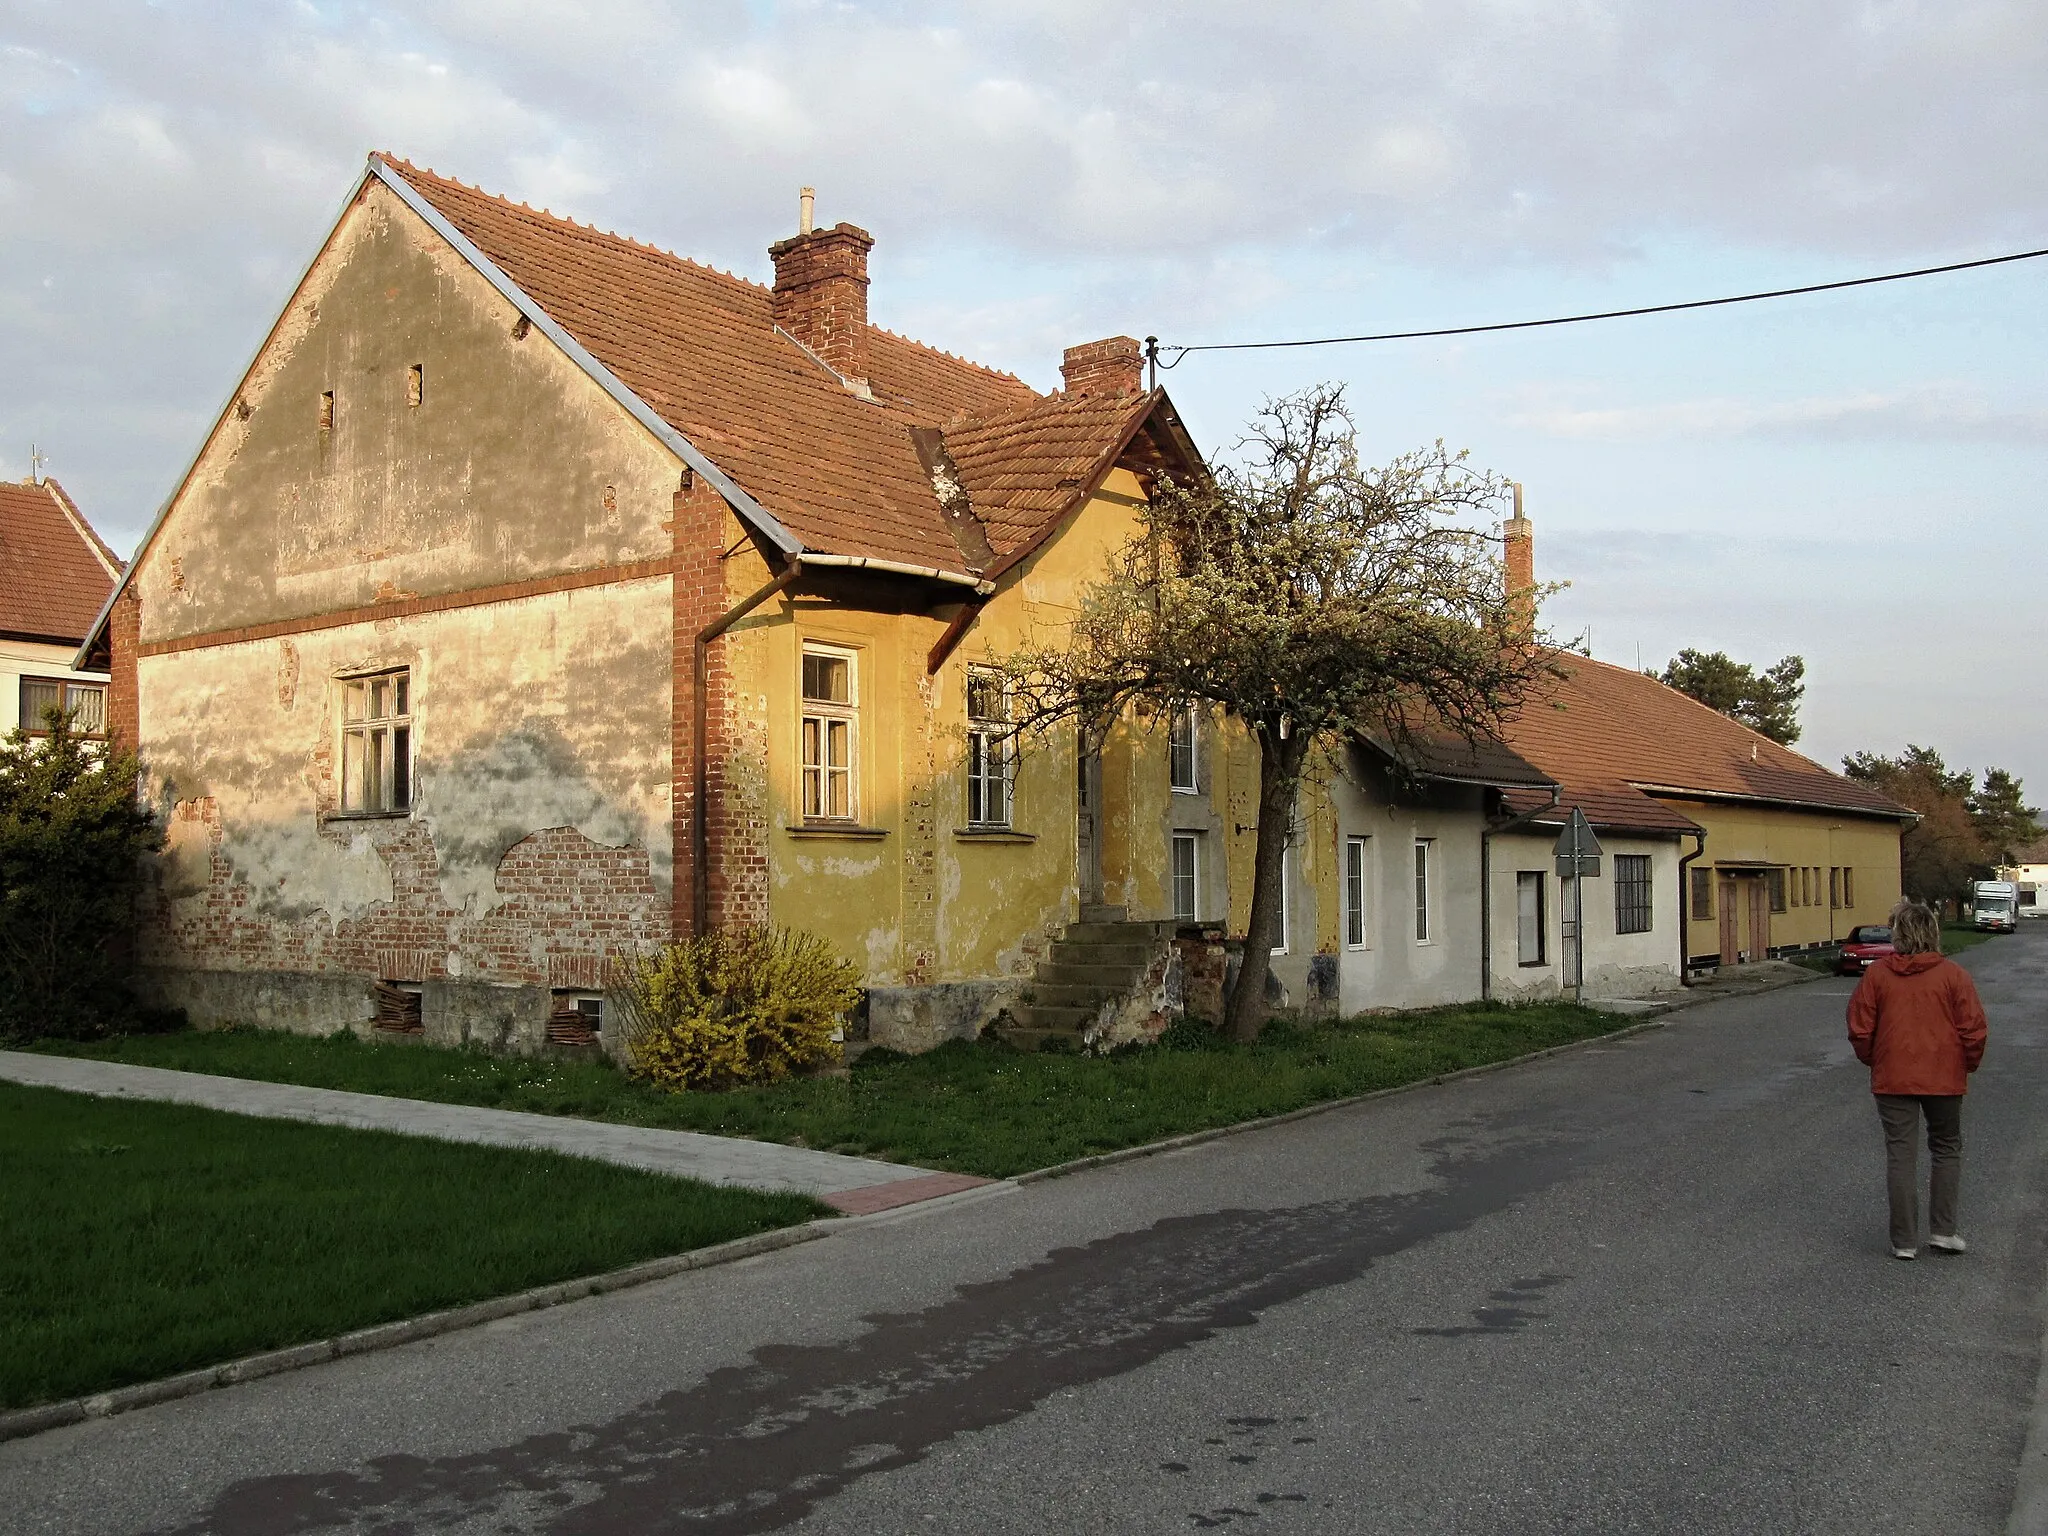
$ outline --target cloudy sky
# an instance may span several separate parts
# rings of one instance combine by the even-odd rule
[[[1374,0],[1251,6],[1242,0],[1022,0],[950,5],[441,0],[434,4],[0,2],[0,478],[25,476],[32,441],[119,549],[132,548],[310,257],[372,147],[762,279],[768,243],[794,228],[796,185],[816,184],[823,220],[853,219],[877,235],[871,310],[878,322],[1052,386],[1063,345],[1121,332],[1184,344],[1466,324],[1740,292],[2048,246],[2048,9],[2035,0],[1805,0],[1677,6],[1666,0]],[[1440,437],[1526,484],[1542,576],[1573,583],[1548,616],[1608,660],[1659,664],[1682,645],[1809,660],[1805,749],[1822,759],[1924,741],[1958,764],[2010,766],[2048,794],[2048,718],[2039,681],[2048,495],[2048,261],[1783,303],[1466,341],[1193,356],[1165,379],[1205,446],[1225,447],[1264,396],[1342,378],[1376,458]]]

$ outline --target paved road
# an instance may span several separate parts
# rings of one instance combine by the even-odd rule
[[[101,1096],[175,1102],[253,1116],[396,1132],[449,1141],[552,1151],[724,1185],[812,1193],[852,1213],[870,1212],[975,1187],[985,1180],[870,1159],[737,1138],[257,1081],[72,1057],[0,1050],[0,1080]]]
[[[2048,924],[1972,952],[1993,1019],[1992,1049],[1969,1102],[1964,1259],[1899,1263],[1885,1256],[1878,1125],[1838,1024],[1848,985],[1829,981],[1696,1009],[1626,1041],[1085,1175],[906,1212],[750,1262],[0,1446],[0,1525],[12,1532],[884,1532],[1859,1532],[2005,1531],[2037,1391],[2048,1241]],[[2028,1452],[2048,1485],[2048,1440]]]

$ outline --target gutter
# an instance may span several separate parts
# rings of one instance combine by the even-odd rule
[[[1689,971],[1689,937],[1690,909],[1688,901],[1688,867],[1705,853],[1708,835],[1704,829],[1695,829],[1692,833],[1696,846],[1692,853],[1681,856],[1678,865],[1678,905],[1677,909],[1680,956],[1679,976],[1682,987],[1692,987]]]
[[[1481,838],[1480,881],[1481,959],[1482,1002],[1492,1001],[1491,929],[1490,925],[1491,861],[1491,841],[1496,834],[1513,830],[1536,820],[1557,809],[1561,801],[1561,785],[1554,783],[1548,786],[1551,792],[1550,802],[1498,824],[1489,824],[1482,829]]]
[[[997,584],[984,577],[873,557],[804,552],[791,555],[805,567],[863,569],[920,577],[970,588],[983,597],[994,593]]]
[[[802,576],[808,559],[794,556],[777,576],[696,634],[693,653],[693,795],[691,835],[693,893],[692,934],[701,937],[708,931],[709,886],[707,809],[708,785],[707,721],[708,651],[710,644],[762,603],[786,589]]]

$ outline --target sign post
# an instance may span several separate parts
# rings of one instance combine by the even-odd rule
[[[1567,969],[1575,1003],[1582,1001],[1584,980],[1583,933],[1583,879],[1600,877],[1602,849],[1582,810],[1574,805],[1569,819],[1554,848],[1559,880],[1569,881],[1572,899],[1568,941]]]

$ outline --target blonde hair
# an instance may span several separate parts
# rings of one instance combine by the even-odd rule
[[[1908,900],[1900,903],[1889,916],[1893,948],[1898,954],[1941,953],[1941,936],[1939,919],[1930,907],[1917,901]]]

